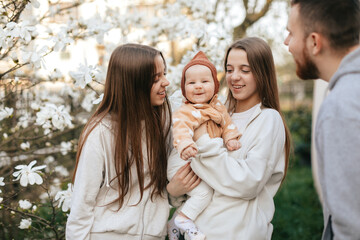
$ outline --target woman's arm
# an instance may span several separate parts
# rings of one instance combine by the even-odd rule
[[[227,151],[223,146],[223,142],[221,138],[210,139],[208,135],[203,135],[196,143],[199,149],[199,153],[191,164],[192,168],[196,174],[216,191],[227,196],[251,199],[256,197],[274,173],[274,169],[279,160],[284,161],[284,154],[285,132],[281,116],[273,110],[269,110],[260,114],[248,127],[244,133],[247,142],[243,142],[243,146],[248,149],[243,159],[230,157]],[[281,181],[284,172],[279,172],[277,181]],[[237,151],[244,151],[243,148]],[[236,154],[237,152],[231,153]]]
[[[83,147],[78,165],[73,189],[72,198],[71,210],[66,227],[66,239],[90,239],[90,232],[94,219],[94,209],[96,202],[96,198],[100,189],[100,187],[103,181],[103,175],[104,155],[101,144],[99,144],[100,140],[100,135],[99,128],[95,128],[90,134]]]

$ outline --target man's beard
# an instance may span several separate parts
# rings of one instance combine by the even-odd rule
[[[319,78],[319,71],[317,67],[313,61],[310,58],[307,51],[306,52],[306,48],[304,48],[303,51],[303,63],[300,63],[300,61],[295,61],[296,63],[296,73],[298,76],[300,78],[304,80],[315,79]]]

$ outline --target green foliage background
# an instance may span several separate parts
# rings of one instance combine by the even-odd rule
[[[272,222],[274,227],[273,235],[272,239],[277,240],[283,240],[287,239],[296,240],[305,239],[309,240],[314,239],[321,239],[323,224],[321,205],[314,187],[311,168],[311,127],[312,115],[310,107],[300,106],[293,110],[283,112],[292,137],[293,151],[290,158],[290,164],[287,176],[279,191],[275,197],[275,214]]]

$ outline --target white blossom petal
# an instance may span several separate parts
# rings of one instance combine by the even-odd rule
[[[29,219],[22,219],[19,226],[20,229],[28,229],[31,225],[32,221],[31,218],[27,218]]]

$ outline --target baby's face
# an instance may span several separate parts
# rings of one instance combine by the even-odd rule
[[[185,88],[186,98],[191,102],[195,104],[199,104],[208,103],[214,95],[215,85],[210,69],[208,67],[201,65],[194,65],[186,70],[185,75]]]

